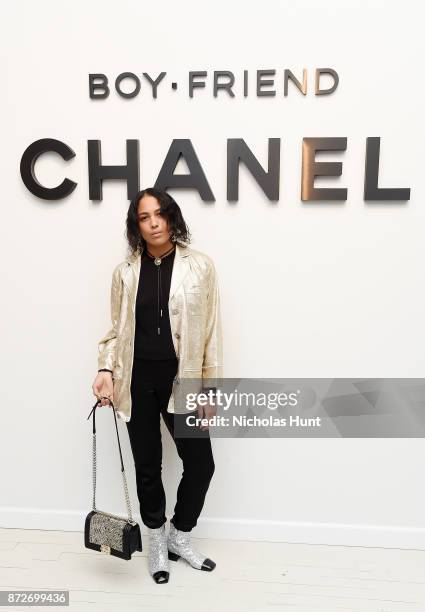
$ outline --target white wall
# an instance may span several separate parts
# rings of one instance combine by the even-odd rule
[[[109,298],[111,270],[125,256],[124,223],[128,204],[124,182],[105,182],[102,203],[88,200],[87,139],[101,138],[103,163],[125,163],[125,138],[140,138],[141,187],[152,186],[173,138],[191,138],[216,197],[215,205],[204,204],[196,192],[169,190],[181,205],[195,239],[192,246],[213,256],[221,283],[226,377],[422,377],[424,372],[424,185],[422,169],[423,120],[422,37],[423,10],[420,2],[324,2],[234,3],[142,3],[123,0],[119,3],[94,1],[67,4],[50,1],[9,3],[0,38],[3,58],[2,91],[2,371],[2,486],[0,526],[81,530],[91,503],[91,422],[85,420],[94,402],[91,386],[97,367],[97,342],[109,325]],[[422,438],[416,439],[289,439],[213,440],[216,468],[196,535],[425,548],[423,471],[425,467]],[[232,69],[236,74],[275,67],[279,78],[288,67],[299,76],[308,68],[309,94],[304,98],[292,86],[286,99],[278,80],[276,98],[255,98],[253,80],[248,99],[241,95],[241,79],[234,99],[204,90],[190,100],[184,86],[188,70]],[[316,181],[317,186],[349,188],[346,204],[306,205],[300,201],[301,143],[304,136],[347,136],[348,151],[325,158],[344,162],[342,178]],[[270,203],[245,168],[241,167],[239,203],[226,201],[226,138],[243,137],[266,168],[268,137],[282,138],[280,202]],[[35,166],[40,182],[52,187],[67,176],[79,184],[70,197],[54,203],[39,200],[28,192],[19,177],[20,156],[32,141],[46,137],[58,138],[73,147],[78,156],[69,162],[47,154]],[[149,98],[147,86],[136,100],[126,101],[112,93],[106,101],[94,103],[88,99],[88,72],[106,72],[112,82],[121,71],[156,74],[163,70],[182,85],[183,92],[163,87],[157,100]],[[125,511],[112,417],[99,420],[99,507]],[[381,136],[380,186],[412,188],[408,205],[367,205],[362,201],[366,136]],[[164,468],[169,518],[172,513],[181,464],[164,427]],[[313,71],[317,66],[337,69],[341,82],[333,96],[313,96]],[[134,506],[138,510],[130,448],[124,423],[119,423]]]

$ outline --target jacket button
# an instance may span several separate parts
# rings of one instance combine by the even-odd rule
[[[179,309],[173,309],[172,312],[173,315],[177,315],[179,311],[177,310]]]
[[[178,340],[180,338],[180,334],[178,333],[176,333],[175,336]]]

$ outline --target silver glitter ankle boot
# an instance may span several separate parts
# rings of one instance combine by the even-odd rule
[[[172,560],[176,561],[181,557],[187,561],[193,568],[207,571],[211,571],[215,568],[216,563],[204,555],[193,548],[190,541],[190,532],[187,532],[176,529],[173,523],[170,523],[170,529],[167,541],[168,549],[168,558]]]
[[[167,541],[164,523],[161,527],[152,529],[147,527],[149,538],[149,548],[148,559],[149,571],[156,583],[167,583],[169,579],[169,566],[167,552]]]

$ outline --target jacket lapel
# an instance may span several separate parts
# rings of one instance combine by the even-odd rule
[[[136,302],[141,262],[141,256],[138,252],[136,255],[131,255],[125,260],[127,264],[122,273],[123,283],[127,290],[129,295],[133,312],[135,312],[135,306]],[[169,297],[171,299],[184,279],[190,268],[188,257],[190,250],[188,246],[180,246],[177,242],[174,262],[172,272]]]
[[[176,242],[176,249],[175,258],[172,271],[170,288],[169,299],[171,299],[180,285],[183,281],[190,268],[189,263],[188,254],[189,256],[189,247],[182,247]]]

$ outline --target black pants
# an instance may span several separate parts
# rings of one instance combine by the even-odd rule
[[[210,438],[208,430],[204,430],[201,437],[174,437],[175,419],[185,419],[187,415],[167,413],[167,406],[172,390],[173,380],[177,372],[178,364],[177,359],[157,361],[143,360],[134,358],[131,385],[132,409],[130,421],[126,423],[129,435],[136,473],[136,481],[142,521],[147,527],[158,528],[166,522],[166,501],[162,478],[162,439],[160,425],[160,413],[174,441],[179,456],[183,463],[183,474],[178,487],[176,503],[171,521],[178,530],[190,531],[197,523],[215,467]]]

